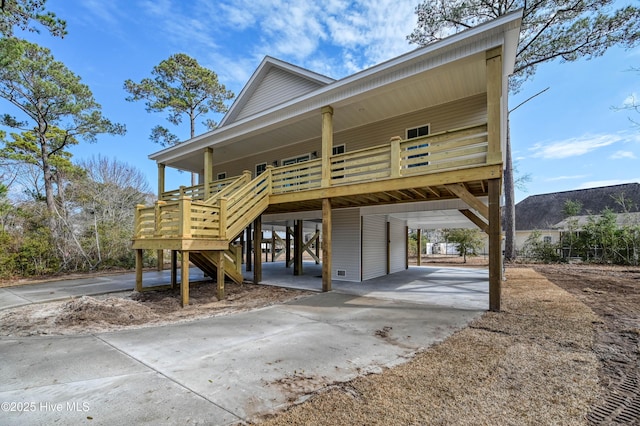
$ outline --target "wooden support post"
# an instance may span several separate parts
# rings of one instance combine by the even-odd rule
[[[322,291],[325,292],[331,291],[332,287],[332,218],[331,199],[325,197],[322,201]]]
[[[392,178],[400,177],[401,173],[401,167],[400,144],[402,138],[398,136],[395,136],[390,139],[390,165],[391,169],[390,174]]]
[[[287,222],[285,228],[286,226],[286,234],[285,239],[286,243],[285,252],[285,267],[288,268],[290,267],[291,251],[291,235],[290,228],[288,222]]]
[[[273,226],[272,225],[271,240],[271,261],[272,263],[275,262],[276,242],[275,234],[275,230]]]
[[[488,142],[487,163],[493,163],[502,162],[501,135],[502,113],[502,107],[501,103],[502,99],[503,84],[502,79],[502,47],[498,47],[486,52],[487,105],[487,120]]]
[[[263,217],[259,216],[254,220],[254,250],[255,254],[254,259],[254,278],[253,280],[254,284],[259,284],[262,280],[262,218]]]
[[[217,267],[217,275],[216,279],[217,285],[217,297],[219,301],[225,298],[225,291],[224,287],[225,281],[225,258],[224,251],[218,250],[214,252],[216,257]]]
[[[320,252],[320,236],[318,227],[316,224],[316,229],[315,240],[316,238],[315,246],[316,264],[319,264]]]
[[[502,270],[502,250],[500,216],[500,191],[501,179],[489,179],[488,184],[489,210],[489,310],[495,312],[499,312],[501,308],[501,292]]]
[[[188,196],[180,196],[178,200],[178,205],[180,213],[180,218],[178,234],[181,238],[191,238],[191,198]]]
[[[219,236],[222,240],[227,238],[227,205],[228,201],[226,197],[222,197],[218,200],[219,210]]]
[[[387,217],[386,226],[386,275],[390,274],[391,270],[391,224],[388,218]]]
[[[417,232],[417,266],[421,266],[422,264],[421,256],[422,254],[422,231],[421,229],[417,229],[416,234]]]
[[[326,106],[321,109],[322,115],[322,158],[321,181],[321,187],[325,188],[331,186],[331,158],[333,154],[333,108],[330,106]]]
[[[182,307],[188,306],[189,302],[189,251],[182,251],[181,254],[181,303]]]
[[[137,204],[136,207],[134,215],[134,238],[137,238],[142,236],[141,231],[141,210],[147,207],[143,204]]]
[[[249,224],[246,229],[247,236],[246,237],[246,257],[245,268],[247,272],[253,271],[252,270],[252,244],[253,240],[252,231],[252,226],[253,225]]]
[[[298,276],[303,275],[303,264],[302,260],[303,256],[303,220],[296,220],[294,226],[294,276]]]
[[[172,289],[175,289],[177,285],[177,251],[175,250],[171,250],[171,285]]]
[[[157,271],[163,271],[164,269],[164,251],[163,249],[159,249],[158,251],[157,249]]]
[[[409,228],[407,225],[405,228],[405,245],[406,249],[405,264],[405,269],[409,269],[409,249],[408,251],[409,243]]]
[[[155,204],[155,236],[162,236],[162,221],[161,210],[162,206],[166,205],[166,202],[161,200],[157,200]],[[164,252],[162,249],[158,249],[156,253],[157,253],[157,271],[163,271],[164,267]]]
[[[204,190],[203,199],[206,200],[211,197],[211,185],[213,181],[213,149],[209,147],[204,149]]]
[[[236,272],[240,275],[242,275],[242,245],[238,244],[235,244],[231,246],[234,254]]]
[[[158,200],[162,200],[162,195],[165,191],[165,164],[161,163],[157,163],[158,171],[158,192],[157,196]]]
[[[138,292],[142,292],[143,286],[143,249],[137,249],[136,252],[135,265],[136,263],[136,275],[135,290]]]

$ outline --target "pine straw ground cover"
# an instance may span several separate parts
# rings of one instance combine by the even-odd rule
[[[594,339],[594,325],[600,320],[588,307],[532,270],[522,269],[507,269],[507,280],[503,285],[503,312],[486,314],[442,343],[419,354],[408,363],[385,371],[381,374],[365,376],[346,383],[336,384],[283,413],[262,420],[264,425],[329,425],[344,424],[367,425],[406,425],[553,424],[585,424],[590,405],[598,398],[598,361],[592,350]]]

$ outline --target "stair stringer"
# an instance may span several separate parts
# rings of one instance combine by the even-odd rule
[[[207,275],[211,277],[216,277],[217,273],[217,261],[212,251],[197,251],[199,252],[192,251],[189,258],[194,265],[200,269]],[[228,253],[225,252],[224,257],[224,271],[226,276],[239,285],[243,282],[244,278],[242,274],[233,262],[228,259]]]

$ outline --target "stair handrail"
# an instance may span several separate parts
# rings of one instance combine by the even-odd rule
[[[247,183],[251,181],[251,172],[245,169],[242,174],[238,178],[232,182],[228,184],[220,191],[210,197],[204,201],[207,204],[212,204],[216,202],[219,198],[227,197],[238,189],[245,185]]]
[[[267,166],[266,171],[236,190],[233,194],[229,194],[225,199],[227,217],[226,218],[227,229],[225,229],[226,237],[234,237],[238,227],[236,215],[240,214],[244,215],[250,211],[254,212],[249,218],[242,222],[240,230],[250,223],[255,217],[255,207],[270,196],[272,191],[271,184],[272,172],[273,166]],[[237,204],[245,198],[244,194],[254,190],[258,191],[255,195],[259,195],[251,198],[253,209],[240,209]]]

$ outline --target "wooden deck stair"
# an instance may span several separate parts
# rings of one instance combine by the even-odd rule
[[[223,259],[224,263],[223,268],[225,275],[233,281],[239,284],[243,282],[243,277],[241,269],[240,246],[234,246],[235,250],[224,251]],[[214,251],[201,251],[199,252],[191,252],[189,258],[192,263],[210,277],[217,277],[218,261]]]
[[[269,206],[269,176],[268,171],[252,180],[248,171],[236,178],[217,183],[217,187],[204,189],[201,193],[208,195],[207,200],[193,200],[185,189],[168,193],[152,207],[138,206],[136,213],[136,237],[133,242],[133,249],[171,250],[187,254],[190,262],[211,277],[218,277],[218,257],[222,255],[224,276],[237,283],[242,283],[240,248],[231,244],[238,235]],[[194,191],[189,192],[194,195]]]

